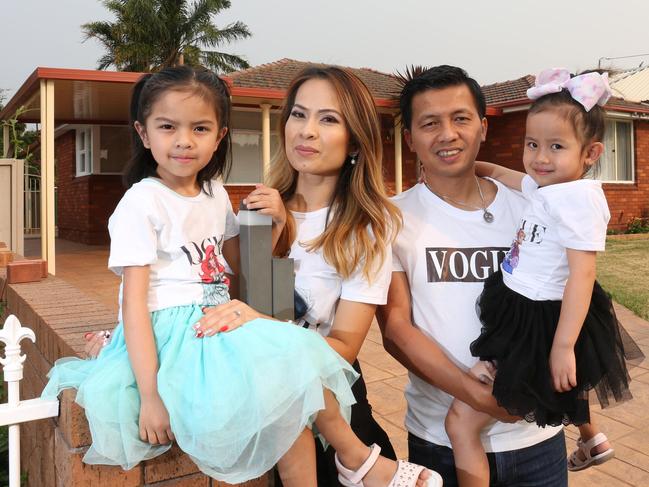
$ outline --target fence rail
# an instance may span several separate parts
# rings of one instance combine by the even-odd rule
[[[9,425],[9,487],[20,487],[20,423],[58,416],[59,400],[46,400],[39,398],[24,401],[20,401],[19,386],[23,376],[23,366],[26,356],[21,354],[20,342],[27,337],[33,342],[37,341],[31,328],[23,327],[16,316],[10,315],[6,320],[0,334],[0,341],[5,343],[5,356],[0,358],[4,375],[4,380],[8,385],[8,402],[0,405],[0,426]]]

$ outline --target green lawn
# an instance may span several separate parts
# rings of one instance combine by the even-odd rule
[[[649,234],[646,238],[636,239],[627,239],[608,238],[606,252],[598,254],[597,267],[597,277],[603,288],[609,292],[614,300],[633,311],[637,315],[649,321]]]

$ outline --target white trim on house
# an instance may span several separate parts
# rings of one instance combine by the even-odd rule
[[[92,174],[93,166],[94,147],[93,140],[93,135],[92,125],[75,127],[75,168],[76,166],[75,176],[78,177],[86,176]]]
[[[617,180],[617,175],[619,167],[619,162],[617,158],[618,147],[621,147],[618,143],[618,134],[616,129],[614,132],[614,143],[615,163],[614,167],[616,175],[616,179],[608,180],[600,179],[602,183],[606,184],[627,185],[635,184],[635,175],[636,171],[635,156],[635,139],[633,118],[629,117],[612,117],[608,111],[607,113],[606,122],[629,124],[630,128],[628,145],[629,143],[630,165],[630,179]],[[602,158],[605,157],[603,153]]]

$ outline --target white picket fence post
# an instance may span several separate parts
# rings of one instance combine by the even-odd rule
[[[20,340],[27,338],[35,342],[35,336],[33,331],[27,327],[23,327],[17,317],[10,315],[6,320],[0,334],[0,341],[5,342],[5,358],[0,357],[4,375],[4,381],[8,383],[8,402],[0,405],[0,426],[9,425],[9,487],[20,487],[20,423],[57,416],[59,405],[58,400],[46,400],[38,398],[20,402],[19,396],[19,383],[23,376],[23,366],[26,356],[21,354]]]

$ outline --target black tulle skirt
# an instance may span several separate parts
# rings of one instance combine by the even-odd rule
[[[479,316],[483,326],[481,334],[471,345],[471,353],[480,359],[494,362],[498,366],[492,391],[497,402],[511,414],[522,417],[541,426],[552,425],[583,424],[589,422],[588,392],[593,388],[602,408],[631,398],[626,360],[639,360],[644,354],[618,322],[610,298],[596,281],[589,310],[575,347],[577,386],[568,392],[559,393],[554,390],[549,367],[549,357],[561,309],[561,301],[534,301],[511,290],[504,284],[500,270],[489,278],[477,303]]]

